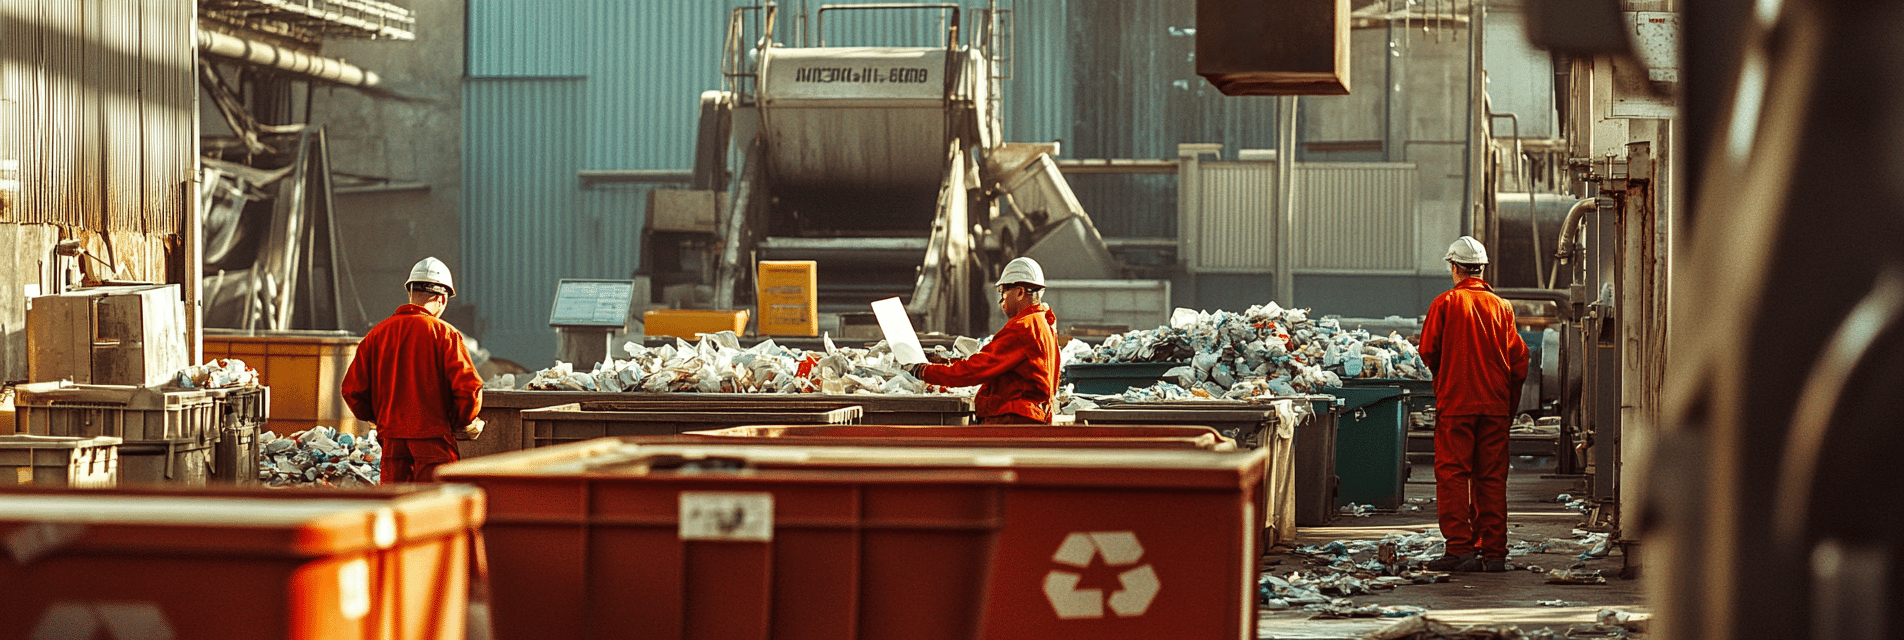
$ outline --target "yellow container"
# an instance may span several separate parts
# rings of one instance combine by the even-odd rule
[[[817,263],[813,261],[760,261],[757,266],[759,322],[758,333],[762,335],[813,336],[818,335],[817,302]]]
[[[737,335],[744,334],[748,316],[747,310],[706,310],[654,309],[645,312],[643,317],[644,325],[643,334],[650,336],[669,336],[692,339],[699,333],[714,333],[722,331],[734,331]]]
[[[344,432],[362,435],[373,426],[356,419],[342,400],[341,384],[362,338],[338,332],[260,332],[255,335],[237,335],[208,331],[203,340],[204,360],[236,358],[258,371],[263,385],[272,388],[265,427],[273,432],[287,434],[320,425],[333,426]]]

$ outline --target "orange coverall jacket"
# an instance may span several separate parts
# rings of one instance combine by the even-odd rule
[[[482,382],[468,355],[461,333],[417,304],[406,304],[370,330],[360,344],[341,386],[345,402],[357,418],[377,425],[382,438],[433,438],[450,436],[478,417]]]
[[[1026,308],[1008,322],[981,351],[969,357],[952,363],[927,365],[920,373],[925,382],[948,386],[983,385],[974,399],[976,415],[981,419],[1006,414],[1014,414],[1049,423],[1058,379],[1059,357],[1055,333],[1055,315],[1047,305],[1038,304]]]
[[[1521,386],[1527,376],[1528,350],[1517,330],[1511,305],[1495,294],[1485,280],[1470,276],[1433,301],[1426,317],[1419,347],[1420,356],[1433,372],[1438,416],[1476,415],[1511,416],[1515,412]]]

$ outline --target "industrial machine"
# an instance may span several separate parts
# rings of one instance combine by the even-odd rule
[[[819,313],[866,311],[870,301],[899,295],[922,330],[959,334],[988,334],[992,314],[988,274],[1019,254],[1039,257],[1051,278],[1110,278],[1121,274],[1104,243],[1052,162],[1057,145],[1002,143],[1000,95],[1007,73],[1011,12],[995,8],[965,9],[953,4],[823,5],[811,18],[796,16],[797,33],[788,44],[778,40],[779,7],[768,3],[731,12],[722,69],[726,87],[703,93],[693,189],[728,194],[719,209],[712,305],[721,309],[747,304],[754,263],[763,260],[815,260],[818,264]],[[829,41],[828,24],[868,12],[888,12],[937,19],[940,46],[837,46]]]

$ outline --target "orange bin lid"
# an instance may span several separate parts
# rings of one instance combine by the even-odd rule
[[[480,527],[485,515],[484,495],[479,488],[457,485],[418,485],[357,490],[83,489],[28,489],[0,491],[0,531],[20,531],[22,526],[46,526],[45,546],[65,552],[92,552],[110,554],[252,554],[300,557],[320,557],[394,547],[407,542],[437,538]]]
[[[856,474],[874,471],[989,469],[1013,471],[1018,486],[1155,487],[1249,490],[1262,482],[1268,450],[1219,452],[1191,449],[977,447],[831,446],[792,447],[756,444],[699,443],[661,443],[635,436],[599,439],[464,460],[439,468],[439,478],[455,482],[480,479],[541,478],[644,474],[651,466],[643,461],[707,461],[754,470],[834,470]]]

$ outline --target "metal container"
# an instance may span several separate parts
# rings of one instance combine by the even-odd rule
[[[593,402],[567,404],[522,411],[524,448],[534,448],[604,437],[631,436],[670,436],[686,432],[756,424],[802,424],[843,425],[857,423],[862,413],[859,406],[831,404],[804,407],[759,405],[748,406],[732,403],[699,406],[685,405],[674,406],[644,402]]]
[[[39,382],[66,380],[82,384],[132,385],[137,386],[165,384],[190,363],[185,336],[184,309],[178,284],[100,287],[35,298],[27,313],[27,332],[31,381]]]

